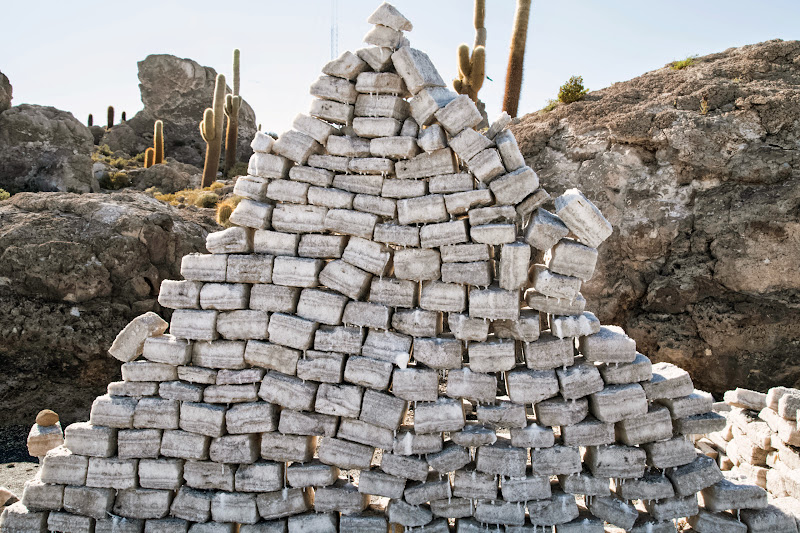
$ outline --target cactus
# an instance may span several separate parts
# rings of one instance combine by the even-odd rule
[[[156,120],[154,127],[154,160],[153,164],[160,164],[164,162],[164,146],[163,123],[161,120]]]
[[[240,60],[240,51],[236,48],[233,53],[233,93],[226,95],[225,100],[224,112],[228,118],[226,134],[225,147],[224,176],[227,176],[229,171],[236,164],[236,155],[238,132],[238,117],[242,99],[239,95],[240,81],[239,70]]]
[[[153,166],[154,162],[155,155],[155,151],[153,147],[150,147],[146,149],[145,153],[144,168],[149,168]]]
[[[114,107],[112,106],[108,106],[107,113],[107,129],[110,129],[114,124]]]
[[[517,8],[514,21],[514,26],[511,43],[509,59],[507,70],[505,92],[503,102],[503,109],[512,117],[517,117],[523,75],[524,57],[531,3],[531,0],[517,0]]]
[[[223,110],[226,89],[225,76],[222,74],[218,74],[216,80],[215,89],[212,108],[207,108],[204,113],[203,119],[200,124],[200,130],[203,138],[207,143],[203,175],[201,187],[206,187],[211,185],[215,181],[219,167],[220,158],[222,146]]]
[[[92,127],[93,125],[93,115],[91,114],[88,115],[87,125],[88,127]]]
[[[121,114],[121,122],[126,122],[126,113],[124,110]]]
[[[485,78],[485,56],[486,30],[484,26],[485,16],[485,0],[475,0],[474,24],[476,31],[474,47],[471,55],[467,44],[460,45],[458,49],[458,69],[459,77],[453,81],[454,89],[460,94],[467,94],[474,102],[478,103],[478,93],[482,86]]]

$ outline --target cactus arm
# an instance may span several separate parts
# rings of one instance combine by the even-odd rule
[[[239,96],[240,82],[240,73],[239,69],[240,65],[240,53],[239,49],[234,49],[233,54],[233,95]]]
[[[468,45],[463,44],[458,47],[458,67],[459,77],[463,79],[469,78],[471,69],[470,60],[470,54]]]
[[[214,116],[214,110],[208,107],[204,112],[203,120],[200,123],[200,129],[203,140],[208,143],[212,142],[215,137],[214,123],[215,125]]]

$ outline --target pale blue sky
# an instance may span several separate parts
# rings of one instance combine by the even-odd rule
[[[96,124],[104,124],[108,104],[132,117],[140,108],[136,62],[153,53],[167,53],[191,58],[229,76],[232,48],[241,48],[242,96],[252,105],[263,128],[281,133],[290,127],[293,116],[310,108],[308,89],[330,57],[331,0],[192,1],[140,0],[136,2],[71,0],[42,0],[29,3],[20,0],[5,2],[0,40],[0,68],[14,85],[14,102],[50,105],[72,112],[82,122],[93,112]],[[580,74],[590,89],[598,89],[661,67],[672,60],[776,38],[797,39],[800,26],[800,0],[707,0],[703,1],[581,0],[534,0],[530,22],[520,114],[540,109],[572,74]],[[472,0],[397,0],[393,3],[412,21],[415,29],[407,34],[413,46],[428,53],[448,83],[456,74],[456,47],[463,42],[473,44]],[[500,112],[515,1],[511,0],[487,0],[487,37],[487,79],[480,94],[491,118]],[[338,0],[338,52],[362,48],[362,37],[369,29],[366,19],[380,0]]]

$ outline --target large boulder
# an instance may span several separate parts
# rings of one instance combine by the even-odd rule
[[[12,86],[8,78],[0,71],[0,114],[11,107],[12,93]]]
[[[800,42],[775,40],[698,58],[683,71],[665,67],[587,95],[586,100],[525,116],[513,128],[525,156],[552,195],[576,186],[598,205],[614,226],[613,236],[601,247],[597,273],[583,290],[589,305],[604,323],[620,324],[636,339],[639,350],[658,361],[671,361],[689,370],[697,386],[717,393],[739,386],[763,390],[774,385],[800,386],[800,132]]]
[[[108,145],[112,152],[120,151],[132,156],[144,152],[149,146],[146,141],[126,122],[115,125],[109,130],[102,129],[102,134],[95,144]]]
[[[213,68],[205,67],[190,59],[183,59],[167,54],[149,55],[138,63],[141,97],[145,108],[126,122],[145,142],[135,150],[152,145],[154,121],[158,119],[164,121],[165,153],[181,162],[203,167],[206,144],[200,134],[199,125],[205,109],[212,106],[215,81],[217,73]],[[255,113],[247,102],[243,101],[240,108],[237,152],[239,161],[247,161],[252,152],[249,144],[256,131]]]
[[[154,165],[148,168],[129,173],[135,189],[144,190],[154,187],[162,193],[168,194],[187,189],[199,188],[202,178],[202,169],[168,158],[165,163]]]
[[[107,383],[119,379],[119,363],[106,353],[118,332],[134,317],[147,311],[155,311],[165,317],[171,316],[158,306],[156,299],[162,279],[179,279],[180,258],[187,253],[205,250],[206,231],[217,228],[210,217],[199,217],[197,211],[177,209],[138,192],[121,192],[112,194],[20,193],[0,203],[0,342],[0,360],[4,377],[0,386],[0,427],[15,424],[30,424],[39,409],[56,406],[63,423],[86,419],[92,399],[103,392]]]
[[[51,107],[22,104],[0,113],[0,187],[10,192],[27,191],[50,191],[87,192],[99,190],[97,182],[93,177],[91,156],[93,149],[93,140],[89,129],[73,117],[71,113]]]

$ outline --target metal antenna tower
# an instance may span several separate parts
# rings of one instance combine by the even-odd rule
[[[331,0],[332,4],[332,18],[331,25],[330,42],[331,60],[338,58],[338,0]]]

